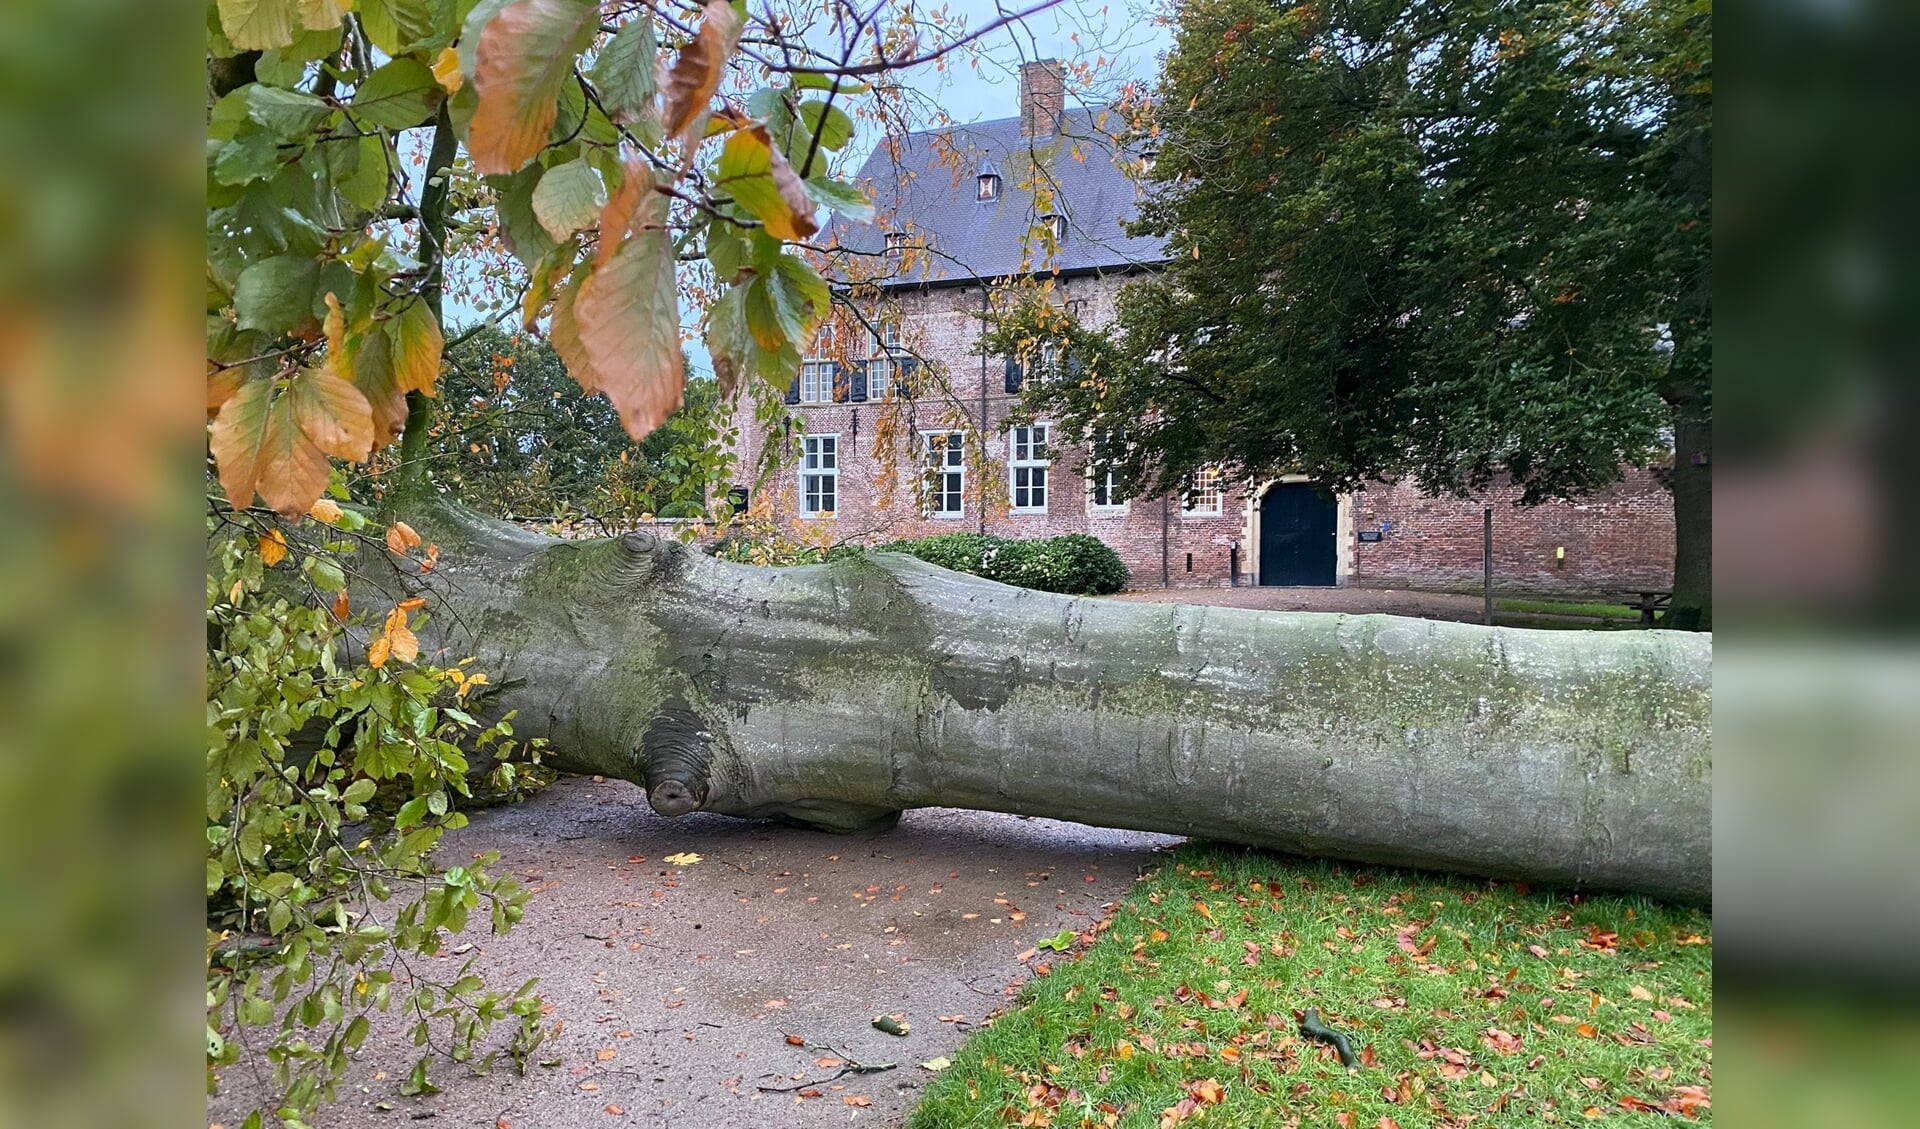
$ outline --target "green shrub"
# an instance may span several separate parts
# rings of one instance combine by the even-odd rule
[[[879,551],[903,552],[940,566],[1013,585],[1045,591],[1081,595],[1109,594],[1123,589],[1128,573],[1115,552],[1098,539],[1082,533],[1041,539],[1008,539],[972,533],[960,533],[898,541],[881,546]]]

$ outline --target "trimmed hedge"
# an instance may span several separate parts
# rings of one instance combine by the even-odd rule
[[[875,551],[903,552],[946,568],[1013,585],[1050,592],[1079,595],[1102,595],[1122,590],[1128,575],[1116,552],[1096,538],[1082,533],[1039,539],[1009,539],[973,533],[958,533],[925,538],[895,541],[878,547]]]

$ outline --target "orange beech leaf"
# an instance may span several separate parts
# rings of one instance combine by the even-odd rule
[[[407,610],[397,607],[389,611],[383,626],[383,634],[392,635],[407,628]]]
[[[223,406],[211,429],[210,444],[228,500],[236,507],[250,506],[256,493],[272,508],[286,517],[297,517],[307,511],[325,490],[330,468],[325,454],[308,439],[295,420],[290,395],[274,395],[274,382],[256,381],[243,386]]]
[[[669,139],[693,134],[695,125],[701,121],[724,73],[726,62],[738,40],[740,21],[729,0],[708,0],[703,13],[703,22],[695,38],[682,48],[666,78],[664,132]]]
[[[278,529],[269,531],[259,538],[259,549],[264,564],[268,567],[272,567],[288,556],[288,547],[284,535]]]
[[[383,666],[389,657],[391,650],[391,643],[385,636],[372,640],[368,648],[367,659],[369,666],[377,669]]]
[[[486,175],[516,172],[543,149],[557,116],[559,91],[571,75],[578,56],[590,44],[598,26],[598,4],[593,0],[521,0],[502,9],[480,32],[473,83],[478,100],[469,129],[467,147],[476,170]]]
[[[206,411],[207,419],[214,419],[222,406],[247,382],[249,375],[245,367],[232,367],[211,372],[208,376]]]
[[[1188,1084],[1188,1093],[1196,1101],[1203,1105],[1217,1104],[1224,1100],[1224,1086],[1215,1079],[1209,1078]]]
[[[395,610],[408,611],[417,610],[426,606],[427,602],[426,598],[416,596],[400,601]]]
[[[437,82],[450,94],[457,93],[464,84],[464,76],[461,70],[457,51],[451,47],[446,47],[437,55],[431,67],[431,71]]]
[[[364,395],[352,384],[334,373],[330,363],[320,368],[303,371],[294,378],[288,391],[294,416],[300,428],[316,447],[328,454],[347,460],[364,459],[372,447],[374,432],[372,408]]]
[[[601,257],[581,288],[573,309],[580,340],[600,390],[613,403],[629,436],[637,442],[658,427],[681,404],[684,382],[672,240],[666,228],[666,198],[652,191],[652,176],[644,162],[629,161],[622,189],[608,205],[606,214],[617,219],[616,205],[632,191],[642,197],[624,236],[603,224]],[[619,246],[609,255],[605,243],[620,238]]]
[[[418,656],[419,646],[417,638],[411,631],[404,627],[394,630],[390,630],[382,639],[389,644],[391,656],[403,662],[412,662]]]
[[[434,395],[444,347],[444,339],[440,326],[425,302],[416,300],[410,303],[387,324],[391,335],[394,382],[401,392],[418,391],[429,397]]]
[[[582,262],[555,298],[548,333],[549,340],[570,375],[587,394],[600,391],[602,382],[594,370],[581,340],[575,310],[578,296],[590,271],[590,263]]]
[[[421,537],[412,527],[403,521],[397,521],[386,530],[385,541],[390,550],[397,554],[405,555],[409,548],[421,545]]]
[[[350,601],[347,591],[342,591],[336,595],[330,610],[333,617],[336,621],[343,622],[347,619],[350,612]]]
[[[310,517],[327,524],[337,524],[345,514],[342,507],[331,498],[323,497],[315,502],[308,512]]]

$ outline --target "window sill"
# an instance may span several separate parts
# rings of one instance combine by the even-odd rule
[[[1088,513],[1094,516],[1125,516],[1129,511],[1129,507],[1125,505],[1111,506],[1102,506],[1089,504]]]
[[[1185,511],[1181,514],[1183,519],[1216,519],[1225,516],[1224,511]]]
[[[1044,507],[1029,507],[1025,508],[1009,507],[1009,514],[1016,516],[1047,516],[1050,511]]]

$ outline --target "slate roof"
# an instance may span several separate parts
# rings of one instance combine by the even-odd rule
[[[1123,148],[1100,128],[1103,116],[1117,127],[1118,117],[1100,110],[1068,110],[1059,136],[1023,139],[1017,117],[907,134],[878,144],[855,178],[876,198],[876,219],[856,226],[835,216],[832,230],[842,246],[861,251],[882,252],[887,231],[907,231],[910,243],[930,246],[934,252],[908,272],[890,274],[885,285],[956,283],[1057,268],[1067,273],[1157,264],[1166,261],[1159,239],[1125,235],[1120,222],[1133,215],[1140,191],[1122,166],[1138,168],[1139,152]],[[1067,235],[1051,259],[1032,233],[1042,214],[1050,212],[1066,216]],[[989,167],[1002,178],[998,200],[977,201],[977,174]]]

